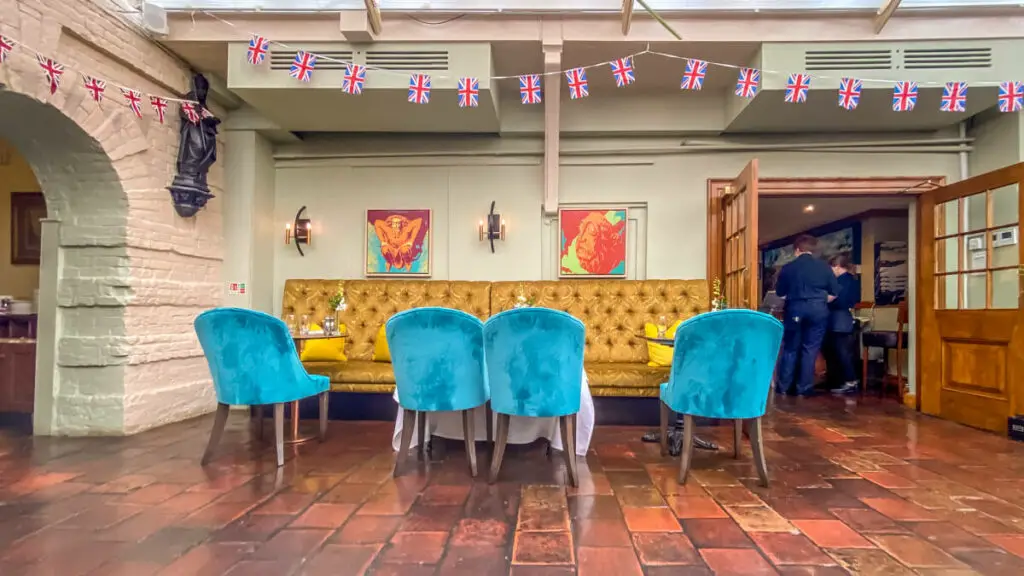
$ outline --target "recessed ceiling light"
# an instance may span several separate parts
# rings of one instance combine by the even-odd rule
[[[815,206],[812,204],[808,204],[803,207],[803,212],[806,213],[813,213],[815,210]]]

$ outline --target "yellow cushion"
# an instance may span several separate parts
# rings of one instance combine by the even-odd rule
[[[344,351],[345,343],[345,338],[329,338],[331,339],[309,340],[304,343],[300,357],[301,362],[330,361],[347,361]],[[309,330],[314,331],[322,330],[320,326],[316,324],[312,324]],[[346,331],[344,325],[339,327],[342,332]]]
[[[385,327],[382,323],[375,339],[372,360],[376,362],[391,362],[390,352],[386,337]]]
[[[653,342],[648,341],[648,353],[649,359],[648,366],[655,367],[667,367],[672,365],[673,347]],[[646,323],[644,327],[645,336],[649,338],[654,338],[658,337],[658,329],[656,325],[652,323]],[[683,321],[679,320],[669,327],[664,337],[668,339],[673,339],[677,328]]]

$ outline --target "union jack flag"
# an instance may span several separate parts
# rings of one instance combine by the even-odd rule
[[[806,102],[811,83],[811,79],[810,75],[801,73],[789,74],[783,101],[790,103],[802,103]]]
[[[309,82],[311,79],[311,75],[316,65],[317,55],[303,51],[298,51],[290,68],[290,76],[303,82]]]
[[[623,87],[631,84],[635,82],[635,73],[633,65],[633,60],[632,56],[613,60],[610,64],[617,87]]]
[[[200,113],[197,109],[197,104],[193,102],[182,102],[181,109],[188,121],[194,124],[198,124],[200,120]]]
[[[966,110],[967,88],[966,82],[947,82],[944,88],[941,101],[940,110],[948,112],[963,112]]]
[[[901,81],[896,83],[893,94],[893,102],[892,106],[894,111],[899,112],[910,111],[914,109],[918,96],[918,83],[911,81]]]
[[[686,65],[682,78],[681,85],[681,89],[692,90],[701,90],[706,73],[708,65],[706,61],[692,59],[688,59]]]
[[[58,89],[65,70],[63,65],[54,61],[54,60],[37,54],[37,60],[44,73],[44,77],[47,83],[49,91],[51,95],[55,94]]]
[[[475,78],[469,77],[459,78],[457,86],[458,102],[459,107],[463,108],[470,107],[477,107],[479,103],[479,81]]]
[[[168,101],[163,98],[154,96],[150,98],[151,104],[157,115],[160,124],[164,124],[166,109],[168,106]]]
[[[570,93],[570,98],[573,100],[583,98],[589,96],[588,82],[586,72],[583,68],[575,68],[565,72]]]
[[[0,35],[0,63],[5,62],[7,58],[10,54],[13,49],[17,46],[17,42],[13,40],[2,35]]]
[[[142,97],[140,92],[132,89],[122,87],[120,90],[128,106],[136,117],[141,118],[142,116],[141,105]]]
[[[250,64],[255,65],[261,64],[265,59],[268,52],[268,42],[266,38],[257,35],[253,35],[250,41],[247,51],[247,59]]]
[[[847,110],[854,110],[858,105],[862,90],[862,81],[858,79],[848,78],[841,78],[840,87],[838,93],[838,102],[839,106]]]
[[[355,64],[347,64],[343,78],[342,90],[348,94],[357,95],[361,94],[365,82],[366,72],[366,66]]]
[[[1004,82],[999,85],[998,102],[1000,112],[1017,112],[1024,108],[1024,83],[1017,81],[1012,81],[1008,82]]]
[[[735,95],[745,98],[751,98],[755,97],[758,91],[760,78],[760,71],[752,68],[741,68],[738,78],[735,91]]]
[[[106,85],[105,81],[94,78],[90,76],[83,76],[85,89],[90,92],[90,97],[97,102],[101,102],[104,96]]]
[[[521,98],[522,104],[539,104],[542,100],[542,95],[541,84],[539,75],[520,75],[519,79]]]
[[[431,87],[431,79],[429,75],[421,74],[412,74],[410,80],[408,96],[408,101],[412,103],[425,104],[429,102]]]

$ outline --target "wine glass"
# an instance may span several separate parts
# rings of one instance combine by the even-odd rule
[[[659,315],[656,326],[657,328],[658,338],[665,338],[667,333],[667,319],[665,315]]]
[[[300,335],[304,336],[309,334],[310,327],[309,316],[305,314],[301,315],[301,322],[299,328]]]
[[[296,331],[296,320],[294,314],[287,314],[284,318],[284,320],[289,331],[289,332],[294,334]]]

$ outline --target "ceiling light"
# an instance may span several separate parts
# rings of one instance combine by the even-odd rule
[[[803,207],[803,212],[806,213],[813,213],[815,210],[815,206],[812,204],[808,204]]]

